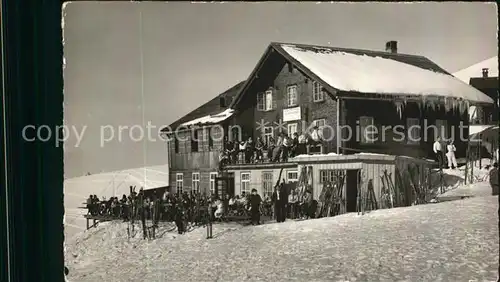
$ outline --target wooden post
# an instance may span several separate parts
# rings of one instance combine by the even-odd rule
[[[478,150],[479,166],[480,170],[482,167],[482,158],[481,154],[482,138],[482,133],[480,133],[479,136],[480,137],[479,141]]]
[[[343,101],[339,98],[341,97],[337,97],[336,118],[336,143],[337,147],[336,152],[338,154],[340,154],[341,140],[341,138],[340,133],[341,135],[340,126],[340,109],[342,102]]]
[[[474,168],[474,164],[476,163],[472,162],[471,165],[470,177],[469,184],[472,184],[473,182]]]
[[[466,156],[465,175],[464,184],[466,185],[468,181],[467,180],[469,173],[469,168],[470,150],[470,134],[468,137],[467,143]]]

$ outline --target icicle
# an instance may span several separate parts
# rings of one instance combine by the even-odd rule
[[[394,105],[396,106],[396,109],[401,120],[402,117],[403,105],[403,103],[401,101],[394,101]]]

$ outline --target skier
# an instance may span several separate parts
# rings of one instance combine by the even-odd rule
[[[251,221],[252,225],[260,225],[260,207],[262,200],[256,189],[252,189],[250,199],[250,203]]]
[[[499,191],[498,172],[498,164],[496,161],[493,165],[493,168],[490,170],[489,175],[489,180],[492,190],[492,195],[499,195]]]
[[[179,234],[184,234],[185,232],[185,228],[184,224],[185,220],[185,214],[184,207],[182,202],[180,202],[174,206],[175,214],[175,222],[177,227],[178,233]]]
[[[453,145],[453,140],[450,140],[448,145],[447,146],[447,154],[446,154],[448,162],[448,168],[450,168],[454,169],[458,167],[457,162],[455,155],[456,148],[454,144]]]

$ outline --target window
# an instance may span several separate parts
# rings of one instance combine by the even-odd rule
[[[441,120],[437,119],[435,123],[436,127],[435,132],[435,137],[439,137],[441,141],[447,138],[447,121],[445,120]]]
[[[214,145],[213,142],[213,135],[212,137],[213,132],[212,128],[207,128],[207,134],[208,142],[208,146],[210,151],[212,150]]]
[[[265,92],[265,109],[266,111],[274,109],[273,108],[273,94],[272,90],[269,90]]]
[[[265,108],[266,102],[265,97],[265,93],[258,93],[257,96],[257,110],[260,111],[264,111],[266,107]]]
[[[406,124],[407,126],[407,144],[419,144],[420,142],[421,135],[420,120],[417,118],[407,118]]]
[[[293,138],[293,134],[297,132],[297,123],[287,124],[287,129],[289,137]]]
[[[320,129],[326,125],[326,123],[325,119],[317,119],[319,120],[314,120],[313,122],[314,126],[316,126]]]
[[[210,132],[209,136],[213,145],[213,140],[222,140],[223,138],[223,130],[221,126],[214,126],[210,128]]]
[[[469,122],[471,125],[480,124],[481,122],[480,116],[479,111],[480,113],[480,107],[478,106],[470,106],[468,111],[469,115]]]
[[[192,173],[192,191],[194,191],[198,193],[200,192],[200,173]]]
[[[257,110],[260,111],[268,111],[273,109],[273,101],[272,90],[269,90],[264,93],[258,93],[257,96]]]
[[[273,173],[271,172],[263,172],[262,178],[263,184],[263,198],[272,196],[274,183],[273,180]]]
[[[215,193],[216,178],[218,174],[216,173],[218,172],[210,172],[210,191],[211,195],[214,195]]]
[[[294,182],[298,182],[298,171],[287,171],[287,182],[289,183]]]
[[[198,152],[199,148],[198,149],[199,140],[198,135],[199,137],[199,130],[194,130],[192,131],[191,142],[191,152]]]
[[[296,85],[292,85],[287,87],[287,106],[289,107],[297,105],[298,100],[297,87]]]
[[[331,182],[333,182],[335,177],[335,171],[333,170],[320,170],[320,183]]]
[[[179,153],[179,142],[178,138],[174,135],[174,147],[175,153]]]
[[[318,82],[314,81],[313,84],[313,101],[315,102],[319,102],[324,100],[324,92],[322,89],[322,87]]]
[[[183,192],[183,174],[181,173],[177,173],[176,176],[176,191],[178,194],[182,194]]]
[[[374,124],[374,120],[373,117],[361,116],[359,120],[360,125],[361,143],[369,144],[370,143],[374,143],[377,131],[377,129]]]
[[[273,127],[271,126],[269,127],[264,127],[264,135],[263,137],[265,143],[266,141],[266,144],[269,144],[269,140],[274,136]]]
[[[242,172],[241,175],[241,193],[242,195],[244,191],[246,195],[247,194],[250,193],[250,173],[248,172]]]

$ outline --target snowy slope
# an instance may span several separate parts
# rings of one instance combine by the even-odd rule
[[[293,45],[282,44],[282,47],[285,51],[335,89],[346,91],[355,91],[363,93],[376,93],[400,96],[411,95],[416,95],[428,97],[438,97],[463,99],[472,102],[494,103],[492,99],[483,93],[450,75],[435,72],[386,58],[363,55],[359,55],[343,52],[317,49],[319,52],[302,49]]]
[[[469,85],[470,78],[475,77],[482,77],[482,68],[489,68],[488,73],[489,77],[498,77],[499,73],[498,66],[498,58],[499,57],[495,56],[475,64],[452,74],[461,80]]]
[[[157,188],[169,185],[169,170],[168,165],[157,166],[138,168],[86,176],[68,179],[64,181],[65,228],[65,233],[68,238],[79,232],[85,230],[86,224],[86,220],[82,217],[88,210],[80,208],[85,206],[85,203],[90,194],[97,195],[101,200],[103,196],[107,199],[113,196],[121,197],[124,194],[129,194],[129,186],[136,186],[137,191],[142,187],[145,189]]]
[[[109,223],[71,240],[68,245],[67,264],[70,270],[70,281],[90,281],[471,281],[493,281],[497,279],[498,260],[497,197],[489,196],[441,203],[375,211],[364,215],[348,214],[336,217],[297,222],[288,221],[281,224],[270,224],[253,227],[243,227],[236,225],[214,225],[214,239],[205,240],[205,229],[201,228],[181,236],[170,233],[163,234],[161,238],[149,242],[138,239],[127,240],[126,223]]]

